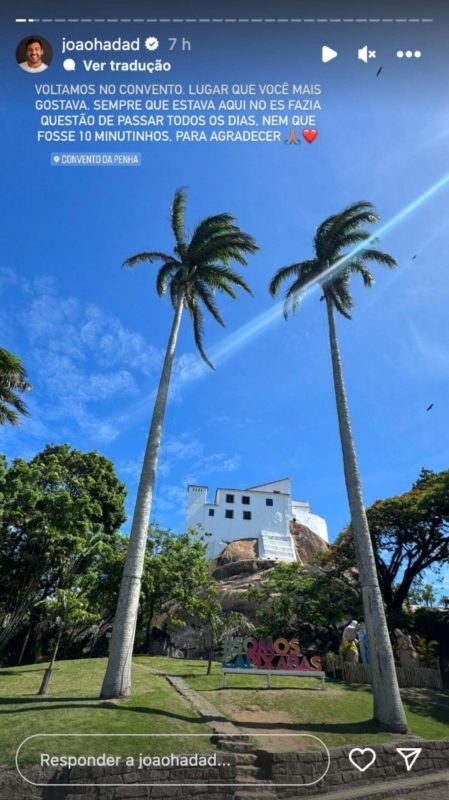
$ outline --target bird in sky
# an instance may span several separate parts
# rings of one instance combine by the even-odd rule
[[[432,403],[427,407],[426,411],[430,411],[433,407],[434,404]]]
[[[415,260],[417,256],[416,257],[416,253],[412,258],[412,260]]]
[[[376,77],[379,77],[383,69],[382,65],[378,70],[376,74]]]

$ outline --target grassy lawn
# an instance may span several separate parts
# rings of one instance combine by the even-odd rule
[[[36,696],[46,664],[0,670],[0,762],[12,766],[18,745],[30,735],[40,733],[99,733],[103,736],[83,739],[46,738],[31,740],[22,750],[20,763],[35,763],[39,752],[96,755],[106,752],[113,755],[163,754],[173,752],[211,752],[209,738],[183,736],[189,733],[211,734],[198,715],[176,691],[155,670],[161,670],[183,677],[188,684],[212,703],[228,718],[237,723],[244,733],[271,735],[258,741],[270,749],[295,749],[300,744],[291,738],[281,740],[277,733],[309,733],[317,736],[331,747],[347,744],[370,744],[397,740],[398,736],[383,732],[371,721],[372,705],[369,687],[328,682],[325,692],[318,690],[319,682],[308,679],[274,678],[272,690],[265,690],[265,679],[242,676],[230,676],[227,689],[221,690],[221,665],[214,664],[211,676],[206,676],[206,662],[163,658],[136,657],[133,663],[133,697],[116,702],[99,700],[98,696],[106,664],[105,659],[87,659],[57,663],[48,696]],[[436,739],[449,736],[449,692],[406,689],[403,693],[411,734],[425,738]],[[107,738],[107,734],[159,734],[152,738]],[[165,738],[160,734],[182,734],[176,737]]]
[[[39,664],[0,670],[0,763],[9,765],[13,764],[17,747],[28,736],[39,733],[126,733],[159,734],[210,733],[209,729],[201,723],[198,715],[174,689],[162,678],[152,674],[146,669],[136,664],[133,673],[133,694],[131,698],[113,702],[100,701],[98,697],[106,665],[105,658],[57,662],[48,696],[42,697],[36,696],[47,664]],[[212,752],[208,737],[178,737],[170,741],[165,738],[129,739],[100,737],[62,740],[58,737],[45,739],[35,739],[26,744],[21,754],[21,763],[35,762],[36,755],[42,751],[50,753],[67,752],[76,745],[76,752],[95,755],[106,751],[112,754],[133,755],[142,751],[150,755],[174,752]]]
[[[372,701],[370,689],[366,686],[350,685],[328,681],[324,692],[318,690],[319,682],[311,679],[281,678],[272,678],[272,690],[265,690],[266,679],[237,675],[228,677],[228,688],[221,689],[221,665],[214,664],[211,676],[206,676],[206,662],[156,658],[136,660],[152,667],[182,676],[191,687],[206,697],[227,717],[249,732],[266,734],[275,730],[280,733],[301,732],[317,735],[331,748],[347,744],[370,744],[397,740],[399,736],[383,732],[372,720]],[[449,738],[449,691],[405,689],[402,693],[411,735],[429,739]],[[293,740],[289,738],[285,740],[290,744]]]

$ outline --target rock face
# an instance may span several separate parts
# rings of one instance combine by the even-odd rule
[[[218,582],[243,574],[251,575],[268,569],[273,566],[273,561],[266,559],[262,559],[258,557],[258,540],[254,538],[233,541],[229,543],[219,555],[210,562],[212,575]]]
[[[210,562],[211,572],[218,584],[220,601],[224,610],[236,612],[244,616],[250,625],[256,623],[256,614],[259,607],[257,601],[248,599],[246,593],[249,588],[261,586],[268,578],[277,563],[273,560],[258,558],[258,539],[252,538],[231,541],[217,557]],[[185,628],[180,629],[173,626],[167,615],[162,615],[157,621],[157,626],[163,628],[169,638],[170,644],[176,651],[185,650],[188,644],[188,654],[194,657],[205,653],[205,639],[201,624],[198,620],[190,620]],[[318,556],[329,548],[327,543],[305,526],[292,522],[290,529],[299,563],[306,569],[312,570]]]
[[[253,622],[257,608],[257,603],[248,599],[244,594],[251,587],[256,587],[265,581],[273,568],[274,562],[268,559],[262,559],[258,557],[258,542],[256,538],[236,540],[229,543],[217,557],[211,561],[211,571],[219,586],[220,601],[224,610],[238,612],[245,615]]]
[[[277,562],[267,559],[258,558],[258,540],[253,538],[236,540],[228,544],[220,554],[210,562],[212,574],[218,582],[220,590],[220,597],[224,610],[242,613],[254,622],[258,604],[246,598],[242,593],[251,587],[256,587],[265,582],[275,566]],[[303,525],[292,522],[290,528],[298,560],[305,569],[313,569],[318,556],[329,549],[327,543],[309,529]]]
[[[234,562],[245,561],[258,558],[258,542],[257,538],[246,538],[244,539],[236,540],[229,543],[216,558],[211,561],[212,571],[214,571],[215,565],[218,567]]]
[[[313,567],[319,555],[328,551],[329,545],[322,539],[307,527],[301,524],[294,522],[290,522],[290,532],[293,539],[297,556],[300,562],[306,567]]]

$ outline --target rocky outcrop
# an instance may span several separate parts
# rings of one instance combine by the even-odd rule
[[[225,581],[237,576],[248,575],[255,575],[256,573],[263,572],[273,567],[273,561],[269,559],[261,559],[258,555],[258,540],[255,538],[237,540],[229,543],[224,549],[215,559],[211,560],[211,572],[214,578],[218,581]]]
[[[320,555],[328,551],[329,545],[320,537],[307,527],[299,523],[291,521],[290,526],[290,532],[293,539],[298,560],[306,567],[313,567]]]
[[[242,613],[254,622],[257,609],[257,603],[247,598],[246,593],[249,588],[258,586],[265,582],[276,564],[273,560],[258,558],[258,539],[253,538],[237,540],[229,543],[219,555],[211,561],[211,572],[219,584],[220,597],[224,610]],[[318,556],[327,551],[328,547],[327,543],[305,526],[292,521],[290,529],[298,560],[307,569],[312,569],[316,565]]]
[[[244,538],[228,543],[220,554],[210,562],[211,573],[218,583],[220,601],[224,612],[236,612],[242,615],[242,621],[250,627],[256,623],[256,614],[260,607],[257,600],[248,597],[248,589],[257,588],[266,582],[275,566],[275,561],[258,557],[258,538]],[[187,655],[196,656],[204,653],[206,649],[206,641],[204,627],[199,620],[189,620],[186,627],[181,628],[173,626],[168,615],[163,613],[156,621],[157,626],[163,629],[170,643],[170,647]],[[327,543],[303,525],[293,522],[290,527],[298,560],[306,570],[312,570],[317,562],[317,557],[328,549]]]
[[[211,561],[212,571],[214,571],[215,566],[219,567],[232,562],[245,561],[258,558],[258,538],[243,538],[228,543],[226,546],[216,558]]]

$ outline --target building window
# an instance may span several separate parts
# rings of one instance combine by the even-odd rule
[[[252,516],[250,511],[243,511],[243,519],[246,520],[251,520],[251,516]]]
[[[266,506],[273,506],[273,499],[271,498],[266,498]]]
[[[226,498],[225,502],[228,503],[234,503],[234,494],[226,494]]]
[[[213,509],[209,509],[209,516],[212,517],[214,516],[215,510]]]
[[[234,511],[230,509],[226,509],[225,512],[225,517],[228,519],[232,519],[234,516]]]
[[[247,505],[251,504],[250,503],[250,496],[242,496],[241,499],[242,504]]]

